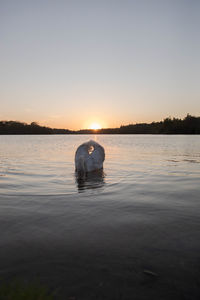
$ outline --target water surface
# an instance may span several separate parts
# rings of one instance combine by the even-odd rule
[[[134,135],[99,135],[95,136],[83,135],[49,135],[47,136],[0,136],[0,276],[9,279],[16,277],[31,280],[37,279],[47,285],[53,290],[58,289],[57,298],[75,297],[79,299],[134,299],[159,299],[199,299],[200,293],[200,164],[200,136]],[[83,181],[77,181],[74,170],[74,156],[77,146],[92,138],[104,146],[106,155],[103,173],[89,176]]]

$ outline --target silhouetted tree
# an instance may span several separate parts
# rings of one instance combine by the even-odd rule
[[[167,117],[163,121],[159,122],[153,122],[149,124],[145,123],[134,124],[130,124],[125,126],[120,126],[120,128],[110,128],[95,130],[88,129],[76,131],[72,131],[65,129],[58,129],[41,126],[36,122],[32,122],[31,124],[15,121],[0,121],[0,134],[200,134],[200,117],[190,116],[192,115],[188,114],[183,120],[176,118]]]

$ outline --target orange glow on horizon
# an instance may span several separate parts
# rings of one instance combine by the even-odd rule
[[[98,123],[93,123],[90,125],[90,129],[97,130],[102,128],[102,126]]]

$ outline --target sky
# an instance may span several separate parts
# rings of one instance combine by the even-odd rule
[[[116,127],[133,123],[159,121],[169,116],[182,118],[189,114],[200,116],[200,1],[196,0],[71,0],[0,0],[0,120],[16,120],[29,123],[35,121],[42,125],[58,128],[78,129],[89,128],[92,123],[97,122],[103,127]]]

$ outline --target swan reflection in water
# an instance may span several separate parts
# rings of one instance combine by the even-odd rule
[[[77,172],[75,174],[77,187],[79,192],[83,192],[85,190],[92,189],[96,189],[101,188],[104,186],[105,182],[105,174],[102,168],[101,170],[98,170],[85,174],[85,176],[80,177]]]
[[[101,145],[96,142],[92,140],[89,141],[80,145],[77,149],[75,155],[75,162],[76,180],[78,187],[79,190],[99,188],[100,186],[101,188],[104,183],[104,179],[105,175],[103,171],[103,163],[105,159],[105,153],[104,149]]]

